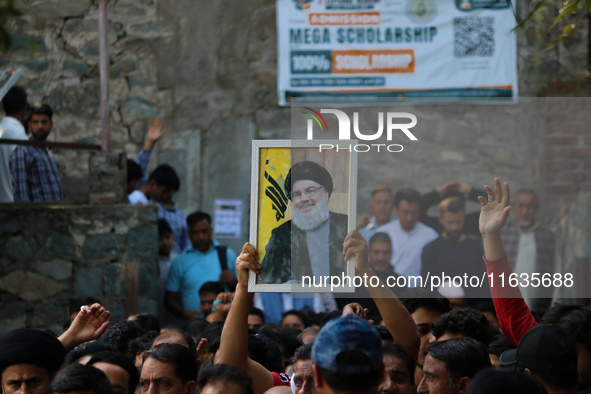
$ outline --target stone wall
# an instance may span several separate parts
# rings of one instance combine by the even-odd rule
[[[155,207],[122,205],[110,206],[23,204],[0,204],[0,311],[0,334],[17,327],[48,328],[58,333],[62,332],[62,324],[69,319],[69,300],[74,297],[88,296],[97,297],[112,314],[112,322],[139,311],[157,314],[157,264],[158,239]]]
[[[126,154],[122,152],[88,150],[64,148],[53,148],[53,152],[60,171],[64,204],[110,204],[125,203],[127,199],[127,183]]]

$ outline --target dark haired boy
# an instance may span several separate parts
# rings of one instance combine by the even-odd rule
[[[62,200],[61,180],[58,165],[52,152],[47,147],[19,145],[15,148],[10,157],[10,164],[14,193],[14,201],[27,202],[58,201]],[[32,108],[29,122],[30,140],[42,142],[47,139],[53,127],[53,112],[50,106],[46,104],[37,104]]]

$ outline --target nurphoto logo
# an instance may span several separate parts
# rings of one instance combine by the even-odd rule
[[[354,111],[353,116],[352,128],[349,115],[340,110],[334,109],[320,109],[320,112],[308,107],[303,107],[310,112],[302,112],[311,117],[307,121],[307,140],[314,140],[314,124],[318,125],[321,134],[326,134],[328,131],[328,127],[325,117],[321,114],[331,114],[336,116],[338,123],[338,134],[339,140],[351,140],[352,135],[351,131],[352,129],[355,138],[364,141],[376,141],[382,137],[385,129],[387,142],[392,142],[394,134],[401,132],[411,141],[418,141],[417,137],[409,130],[417,125],[417,119],[415,115],[405,112],[378,112],[378,130],[369,135],[361,132],[359,126],[359,113]],[[370,144],[352,144],[347,147],[331,144],[319,144],[319,151],[330,149],[343,150],[353,150],[357,152],[381,151],[382,149],[391,153],[402,152],[403,146],[399,144],[372,143]]]

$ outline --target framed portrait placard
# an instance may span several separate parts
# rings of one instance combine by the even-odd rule
[[[255,140],[252,144],[252,155],[250,241],[257,249],[262,267],[260,275],[250,272],[249,292],[283,292],[306,293],[352,292],[351,280],[347,281],[346,277],[353,278],[355,273],[354,260],[345,261],[342,253],[344,239],[350,230],[355,228],[357,176],[357,152],[350,148],[357,142],[342,140]]]

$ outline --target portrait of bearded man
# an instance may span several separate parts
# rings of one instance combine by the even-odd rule
[[[301,282],[303,276],[317,276],[340,275],[345,271],[346,263],[342,255],[344,239],[348,231],[348,216],[329,211],[329,204],[334,185],[330,173],[320,164],[310,161],[301,161],[293,165],[286,176],[284,187],[287,195],[291,201],[292,219],[274,229],[265,250],[265,256],[262,262],[263,269],[259,278],[259,283],[270,284],[280,284],[290,281]]]

